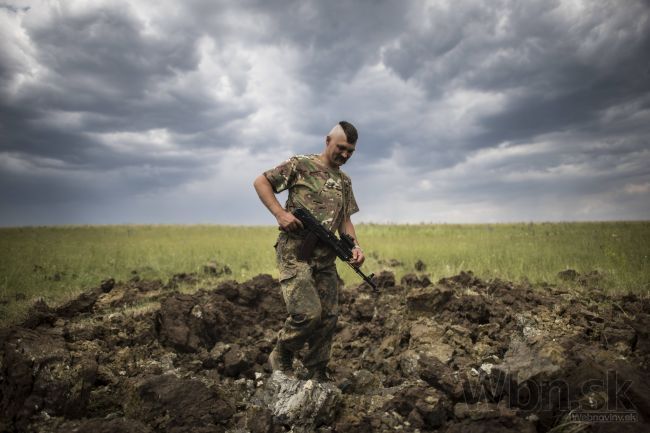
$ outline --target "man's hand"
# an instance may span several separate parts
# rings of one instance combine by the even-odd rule
[[[351,264],[356,267],[360,267],[363,263],[365,261],[365,257],[363,253],[363,250],[359,247],[354,247],[356,248],[352,249],[352,253],[353,257],[350,261]]]
[[[281,210],[277,215],[276,218],[279,225],[280,229],[287,232],[291,232],[299,230],[303,228],[302,222],[291,213],[285,210]]]

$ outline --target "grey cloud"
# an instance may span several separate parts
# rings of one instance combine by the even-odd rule
[[[129,14],[127,10],[100,8],[75,15],[54,14],[52,19],[44,22],[26,22],[26,31],[36,49],[36,58],[43,75],[39,80],[25,83],[16,95],[2,97],[3,127],[8,133],[0,143],[2,149],[38,155],[56,156],[72,163],[95,164],[98,168],[113,163],[116,167],[128,162],[88,136],[91,132],[140,131],[161,128],[185,135],[184,145],[225,147],[234,142],[225,129],[229,121],[244,117],[251,112],[251,108],[216,106],[201,83],[181,89],[164,89],[164,84],[195,70],[200,59],[197,50],[197,41],[200,33],[189,26],[179,33],[151,36],[144,33],[143,24]],[[79,117],[80,125],[57,127],[44,122],[50,113],[71,113]],[[153,161],[143,155],[130,158],[131,162]],[[188,140],[189,135],[196,137],[196,141]]]
[[[647,2],[588,2],[582,15],[560,9],[563,1],[499,2],[457,1],[442,8],[441,3],[377,1],[345,2],[248,0],[239,2],[193,0],[182,4],[175,2],[120,4],[111,2],[52,14],[36,14],[47,5],[35,4],[29,11],[9,4],[0,8],[23,32],[19,43],[0,46],[0,159],[16,156],[33,165],[33,174],[19,174],[0,168],[0,180],[17,186],[2,201],[25,210],[36,204],[76,203],[92,209],[98,196],[127,207],[142,194],[172,200],[174,188],[205,178],[219,166],[219,149],[240,149],[251,153],[291,149],[301,153],[321,151],[323,137],[334,123],[344,118],[356,124],[360,132],[359,150],[347,168],[363,194],[384,201],[393,185],[376,182],[378,167],[394,167],[394,184],[413,193],[394,192],[413,201],[506,199],[513,203],[524,203],[527,196],[546,192],[567,198],[618,191],[628,184],[644,184],[649,172],[629,162],[649,145],[650,67],[645,53],[650,52],[650,15]],[[423,191],[410,185],[471,161],[480,151],[501,145],[522,146],[565,140],[558,154],[539,152],[480,166],[436,190]],[[519,183],[506,180],[504,174],[529,171],[550,172],[564,163],[584,166],[585,177],[538,178]],[[141,143],[152,130],[165,130],[168,142],[158,147]],[[219,214],[227,223],[239,211],[247,213],[253,209],[247,201]],[[41,166],[42,157],[60,161],[59,169]],[[94,169],[98,183],[88,182],[85,176]],[[143,221],[145,207],[129,215]],[[237,202],[237,191],[222,200]],[[81,213],[100,221],[95,211]],[[205,216],[216,209],[202,207]]]
[[[604,111],[636,99],[645,100],[650,93],[650,78],[646,53],[650,51],[650,10],[642,2],[628,2],[624,8],[618,3],[587,2],[585,13],[570,19],[558,11],[560,2],[527,2],[525,8],[518,2],[493,3],[461,2],[453,8],[431,7],[415,18],[415,31],[402,34],[385,53],[383,62],[403,79],[417,84],[427,91],[432,101],[439,100],[448,92],[465,89],[504,95],[503,104],[498,111],[479,115],[476,120],[482,131],[468,133],[456,140],[438,141],[414,134],[410,136],[412,153],[407,157],[415,171],[426,170],[439,161],[454,164],[463,162],[469,153],[477,149],[493,147],[503,142],[524,143],[549,132],[569,130],[583,133],[583,140],[594,142],[608,135],[611,140],[647,146],[647,128],[638,126],[624,130],[617,126],[623,119],[611,121],[602,117]],[[638,111],[629,115],[638,118]]]

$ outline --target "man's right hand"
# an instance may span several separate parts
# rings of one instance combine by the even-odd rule
[[[303,228],[302,222],[291,213],[283,209],[276,217],[278,223],[281,230],[288,232],[291,232],[299,230]]]

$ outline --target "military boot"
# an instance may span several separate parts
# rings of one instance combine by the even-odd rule
[[[289,373],[293,371],[293,353],[287,349],[277,345],[273,350],[269,356],[269,362],[273,371],[281,371],[285,373]]]

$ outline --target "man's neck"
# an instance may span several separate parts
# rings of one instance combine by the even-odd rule
[[[335,171],[339,170],[339,166],[332,165],[329,163],[327,158],[325,154],[321,153],[317,157],[318,162],[330,169]]]

